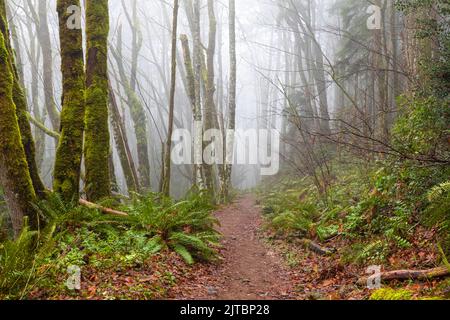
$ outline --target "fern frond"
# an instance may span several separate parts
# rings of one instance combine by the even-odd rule
[[[428,193],[427,197],[430,203],[432,203],[440,199],[445,194],[450,193],[450,181],[448,181],[443,183],[442,183],[432,188]]]

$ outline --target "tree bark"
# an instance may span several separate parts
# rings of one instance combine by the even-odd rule
[[[229,96],[229,112],[227,128],[228,130],[233,132],[236,128],[236,87],[237,69],[236,46],[236,21],[235,0],[229,0],[229,40],[230,42],[229,47],[230,63]],[[231,176],[232,178],[232,164],[227,163],[225,170],[221,188],[221,200],[224,202],[228,201],[229,197],[229,193],[232,186]],[[232,159],[233,147],[233,141],[230,141],[230,136],[225,139],[226,148],[225,159]]]
[[[177,66],[176,62],[177,46],[178,15],[179,7],[179,0],[174,0],[172,34],[171,62],[171,85],[169,103],[168,133],[167,140],[165,147],[164,154],[164,161],[163,165],[164,167],[163,182],[162,191],[166,196],[170,196],[171,167],[171,159],[172,137],[174,122],[175,95],[176,89],[176,74]]]
[[[111,85],[109,89],[110,93],[110,106],[112,127],[115,141],[124,175],[127,186],[129,192],[139,192],[139,180],[129,146],[125,128],[123,124],[119,110],[114,92],[113,92]]]
[[[85,78],[83,52],[82,33],[82,29],[68,29],[67,24],[69,16],[66,9],[71,5],[81,6],[79,0],[74,1],[70,0],[58,0],[57,5],[59,20],[59,32],[61,47],[61,65],[63,84],[62,102],[61,123],[61,133],[57,150],[55,163],[53,189],[62,195],[63,199],[67,201],[73,201],[79,198],[79,188],[81,164],[83,152],[83,143],[85,108]]]
[[[136,93],[132,88],[127,76],[123,65],[122,42],[122,30],[119,28],[116,48],[111,48],[112,55],[116,61],[118,68],[121,83],[124,89],[130,111],[132,121],[133,121],[137,147],[138,161],[139,185],[145,190],[149,190],[151,186],[150,175],[150,164],[147,137],[148,139],[147,122],[145,111],[139,98]]]
[[[86,7],[87,64],[86,73],[86,99],[85,146],[84,150],[86,173],[86,193],[89,200],[94,201],[110,196],[111,187],[109,171],[110,139],[108,121],[108,72],[107,68],[109,23],[109,15],[108,0],[86,0]]]
[[[57,110],[54,98],[53,75],[53,53],[47,15],[47,0],[38,0],[38,13],[39,17],[38,36],[41,46],[43,61],[43,80],[45,103],[46,109],[52,124],[53,130],[60,131],[59,122],[60,122],[58,109]]]
[[[18,121],[22,143],[25,152],[27,164],[32,181],[33,187],[39,197],[44,197],[46,190],[42,181],[39,175],[39,171],[36,162],[35,156],[36,152],[30,124],[28,120],[28,110],[27,101],[25,96],[24,89],[21,84],[14,57],[14,51],[11,44],[9,36],[9,28],[6,19],[6,7],[3,0],[0,4],[0,30],[4,38],[5,47],[8,53],[8,63],[13,78],[13,89],[12,96]]]
[[[30,224],[32,228],[37,228],[38,224],[38,216],[32,205],[37,199],[33,186],[27,162],[24,148],[21,139],[20,131],[13,98],[13,75],[9,61],[9,55],[5,44],[5,40],[2,33],[0,33],[0,141],[0,185],[4,188],[6,202],[9,210],[13,227],[14,234],[17,238],[23,227],[24,217],[29,217]],[[0,6],[4,8],[4,1],[0,0]],[[4,17],[2,12],[1,18],[3,21]]]

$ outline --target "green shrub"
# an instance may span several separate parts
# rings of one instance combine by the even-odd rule
[[[214,227],[218,224],[218,220],[211,215],[212,207],[206,195],[201,194],[199,195],[192,195],[186,200],[175,204],[171,199],[160,199],[154,196],[142,197],[135,199],[130,211],[136,227],[146,231],[154,246],[160,250],[164,248],[170,248],[179,254],[187,263],[192,264],[195,258],[203,260],[214,260],[217,256],[216,247],[218,247],[220,236]]]

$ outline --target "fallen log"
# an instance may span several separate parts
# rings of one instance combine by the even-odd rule
[[[426,280],[434,278],[438,278],[448,276],[450,275],[450,268],[444,266],[426,270],[400,270],[384,272],[380,273],[381,281],[402,280]],[[367,284],[369,277],[363,277],[358,280],[358,285],[363,285]],[[373,277],[374,275],[370,276]]]
[[[79,202],[80,205],[87,207],[87,208],[100,210],[102,212],[106,214],[118,216],[128,216],[128,214],[124,212],[115,210],[113,209],[104,207],[94,203],[88,201],[83,199],[80,199]]]

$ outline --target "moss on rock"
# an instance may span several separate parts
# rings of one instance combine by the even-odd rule
[[[411,291],[403,289],[382,288],[373,292],[370,297],[370,300],[412,300],[413,296],[413,294]]]

